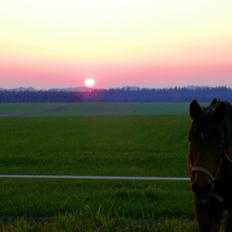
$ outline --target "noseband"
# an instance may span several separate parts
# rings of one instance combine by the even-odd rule
[[[199,166],[193,166],[192,169],[192,173],[199,172],[204,174],[209,177],[209,178],[212,184],[213,183],[214,183],[216,178],[210,173],[212,172],[209,172],[206,168]]]
[[[225,150],[223,156],[221,156],[220,162],[215,176],[207,169],[205,167],[199,166],[193,166],[192,169],[192,173],[197,172],[203,173],[204,174],[209,177],[210,180],[212,185],[212,191],[210,195],[212,197],[216,199],[220,202],[222,203],[225,200],[222,197],[217,194],[213,193],[213,189],[214,189],[215,182],[218,178],[218,176],[222,166],[224,156],[227,161],[229,161],[232,165],[232,160],[229,156]]]
[[[192,173],[197,172],[203,173],[204,174],[209,177],[210,180],[213,185],[216,180],[217,180],[219,172],[220,172],[223,161],[223,157],[222,155],[220,161],[215,177],[207,168],[200,166],[192,166]],[[225,150],[223,154],[227,161],[229,161],[232,165],[232,160],[229,156]]]
[[[218,177],[219,172],[220,172],[223,160],[223,156],[221,156],[220,162],[218,168],[216,172],[216,175],[213,175],[207,168],[200,166],[193,166],[192,169],[192,173],[197,172],[203,173],[204,174],[209,177],[209,178],[211,182],[211,184],[215,185],[214,184],[214,183]]]
[[[223,156],[221,156],[220,162],[218,168],[216,172],[216,175],[213,175],[207,168],[200,166],[192,166],[192,173],[198,172],[202,173],[207,176],[208,176],[210,180],[212,185],[214,185],[214,183],[218,177],[219,172],[220,172],[223,161]],[[232,160],[231,161],[232,163]]]

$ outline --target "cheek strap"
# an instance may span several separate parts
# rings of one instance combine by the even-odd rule
[[[225,156],[228,161],[232,163],[232,160],[227,153],[228,152],[225,152]]]
[[[216,180],[215,179],[213,176],[206,168],[198,166],[193,166],[192,169],[192,173],[196,172],[200,172],[208,176],[210,179],[212,183]]]

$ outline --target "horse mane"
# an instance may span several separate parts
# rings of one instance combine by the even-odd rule
[[[230,102],[222,100],[218,98],[214,98],[211,102],[209,106],[207,107],[202,107],[203,112],[211,114],[216,108],[218,105],[222,103],[226,105],[226,116],[224,120],[224,124],[225,140],[225,146],[228,147],[232,146],[232,130],[229,128],[232,128],[232,106],[230,103]]]
[[[218,103],[222,102],[219,98],[215,98],[211,101],[210,106],[214,106],[220,104]]]

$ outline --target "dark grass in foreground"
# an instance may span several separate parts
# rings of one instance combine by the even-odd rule
[[[83,209],[87,207],[95,212],[100,210],[102,214],[110,216],[122,216],[133,219],[150,218],[157,219],[166,217],[193,218],[192,201],[192,196],[188,182],[180,182],[126,181],[117,181],[103,180],[99,181],[87,180],[83,181],[75,180],[60,181],[54,180],[10,180],[0,180],[1,189],[0,194],[0,216],[12,217],[52,217],[66,213],[75,213],[79,214]]]
[[[27,180],[9,180],[0,180],[1,187],[0,196],[0,215],[4,215],[0,227],[0,231],[18,232],[31,231],[65,231],[69,232],[76,231],[133,231],[182,232],[195,231],[196,225],[193,220],[192,199],[189,183],[185,182],[168,182],[136,181],[83,181]]]
[[[191,220],[181,219],[164,219],[157,221],[151,219],[149,220],[133,220],[123,217],[116,216],[114,217],[110,217],[106,215],[102,215],[100,211],[97,212],[85,211],[77,216],[72,214],[68,214],[60,216],[49,222],[41,223],[29,222],[22,218],[10,223],[2,224],[0,227],[0,232],[24,232],[28,231],[35,232],[41,231],[46,232],[78,232],[76,231],[85,232],[107,232],[112,231],[119,232],[129,232],[133,231],[142,232],[147,232],[151,231],[156,232],[193,232],[197,231],[197,226],[195,222]]]

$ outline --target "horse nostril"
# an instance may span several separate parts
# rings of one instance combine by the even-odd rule
[[[192,189],[194,193],[197,197],[198,198],[206,198],[209,194],[211,191],[211,184],[208,184],[200,185],[197,183],[193,183],[192,188]]]

